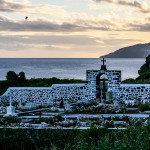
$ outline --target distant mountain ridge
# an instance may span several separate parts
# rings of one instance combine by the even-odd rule
[[[150,43],[145,43],[147,44],[139,44],[127,47],[125,47],[115,51],[116,52],[110,53],[106,55],[101,56],[100,58],[104,57],[107,58],[144,58],[150,54]]]

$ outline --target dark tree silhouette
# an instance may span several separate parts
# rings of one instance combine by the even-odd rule
[[[62,99],[60,103],[60,108],[64,108],[63,99]]]
[[[18,76],[14,71],[10,71],[8,72],[7,73],[6,78],[9,86],[13,86],[17,84],[18,82]]]
[[[24,83],[26,80],[25,73],[24,72],[20,72],[18,77],[19,83]]]
[[[145,64],[142,65],[138,71],[139,75],[141,75],[143,73],[150,71],[150,56],[149,54],[146,58]]]

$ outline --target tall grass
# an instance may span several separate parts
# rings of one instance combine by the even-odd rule
[[[111,131],[106,128],[101,128],[97,129],[94,127],[90,129],[86,130],[57,130],[43,129],[39,130],[31,129],[1,129],[0,132],[0,148],[1,150],[5,149],[6,150],[10,149],[15,148],[15,150],[25,149],[32,150],[111,150],[149,150],[150,148],[150,125],[148,125],[143,127],[139,127],[129,128],[125,130],[121,130]]]

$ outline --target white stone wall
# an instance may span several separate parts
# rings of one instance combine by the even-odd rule
[[[138,99],[145,100],[150,100],[150,84],[121,84],[120,86],[113,90],[114,96],[115,94],[114,99],[130,100]]]
[[[8,89],[0,98],[0,100],[4,102],[8,102],[9,100],[9,93],[12,93],[12,99],[13,101],[22,102],[28,102],[33,101],[39,103],[47,103],[54,100],[61,99],[70,101],[73,100],[75,101],[80,100],[86,100],[88,99],[87,94],[87,88],[86,84],[55,84],[51,86],[53,87],[12,87],[8,88]]]

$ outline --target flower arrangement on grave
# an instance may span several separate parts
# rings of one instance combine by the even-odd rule
[[[71,126],[75,127],[77,123],[77,121],[69,120],[70,121],[65,121],[55,122],[56,127],[57,126],[66,127],[71,127]]]
[[[129,117],[125,115],[121,116],[114,116],[111,118],[115,121],[129,121]]]
[[[106,120],[102,122],[101,125],[102,126],[109,128],[114,127],[114,121],[113,120],[107,121],[109,120]]]
[[[101,125],[103,122],[104,121],[100,120],[97,122]]]
[[[46,118],[40,117],[42,118],[34,119],[32,122],[36,124],[41,124],[41,122],[45,122],[52,125],[57,121],[58,121],[55,117],[53,118]]]
[[[144,124],[144,119],[142,118],[131,117],[129,120],[129,125],[132,126],[140,126]]]
[[[99,113],[103,114],[108,113],[120,113],[123,109],[124,108],[110,106],[106,105],[97,106],[99,105],[95,106],[96,105],[90,106],[86,106],[82,104],[78,105],[76,108],[77,112],[88,113]]]
[[[21,104],[22,106],[26,106],[24,105],[27,103],[23,102]]]

